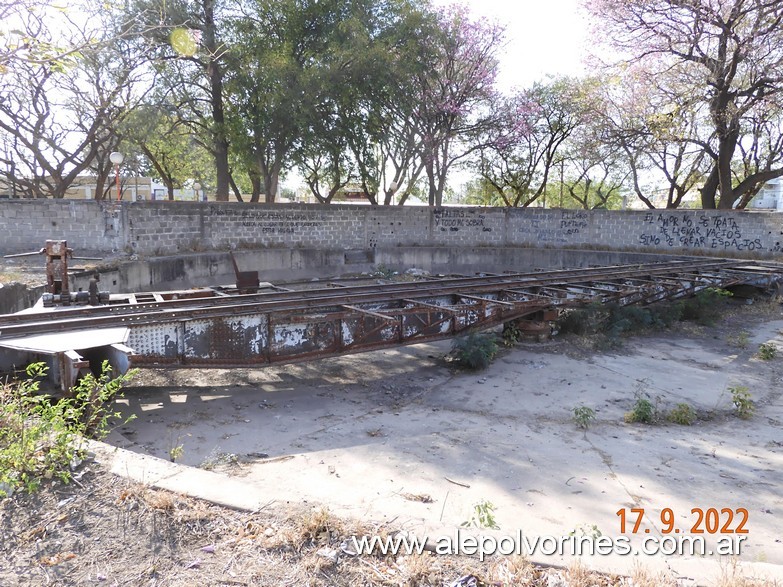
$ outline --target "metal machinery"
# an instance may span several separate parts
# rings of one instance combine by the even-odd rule
[[[109,292],[99,292],[97,288],[98,277],[96,273],[95,284],[90,283],[90,292],[70,292],[68,269],[68,259],[93,260],[99,260],[98,258],[88,257],[73,257],[73,250],[67,246],[67,240],[47,240],[44,247],[38,251],[4,256],[4,258],[15,258],[43,254],[46,258],[45,270],[47,279],[46,292],[41,301],[44,307],[52,307],[58,305],[85,304],[96,305],[109,302]]]
[[[510,322],[531,333],[545,330],[560,310],[593,303],[644,304],[689,296],[709,287],[723,288],[745,284],[766,288],[778,286],[783,279],[783,267],[768,263],[702,259],[642,265],[612,266],[573,270],[482,275],[478,277],[434,277],[413,281],[361,285],[350,279],[315,284],[315,288],[298,290],[259,282],[250,274],[239,287],[219,287],[163,292],[111,294],[102,305],[50,309],[40,308],[0,317],[0,371],[15,371],[34,361],[48,361],[50,378],[66,392],[87,369],[98,370],[103,359],[123,373],[132,366],[227,367],[293,362],[441,339]]]

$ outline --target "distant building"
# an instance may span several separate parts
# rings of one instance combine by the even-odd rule
[[[156,182],[152,178],[140,176],[131,176],[121,178],[120,192],[122,201],[162,201],[168,199],[168,190],[164,184]],[[97,184],[96,177],[86,175],[77,177],[65,193],[65,199],[96,199]],[[207,199],[204,189],[200,189],[198,196],[193,188],[174,189],[174,200],[183,201],[195,201],[199,199],[203,201]],[[118,196],[113,174],[104,185],[107,200],[116,200]],[[0,178],[0,198],[21,197],[20,193],[14,193],[12,188],[4,179]]]
[[[766,210],[783,211],[783,178],[777,178],[766,183],[755,197],[752,199],[748,208],[754,210]]]

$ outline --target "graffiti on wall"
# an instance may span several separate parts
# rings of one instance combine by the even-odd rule
[[[555,216],[551,213],[541,217],[531,217],[529,229],[522,229],[522,233],[530,234],[534,242],[546,244],[564,244],[584,240],[584,232],[589,224],[589,214],[583,210],[562,210]]]
[[[245,228],[256,228],[260,234],[292,234],[319,227],[323,225],[323,216],[319,214],[309,214],[304,212],[292,210],[287,211],[283,210],[279,211],[246,209],[228,209],[217,206],[210,206],[209,217],[220,220],[234,222]]]
[[[491,232],[492,228],[485,225],[486,216],[475,209],[439,208],[433,211],[434,224],[436,229],[443,231],[457,232],[464,228],[480,229],[484,232]]]
[[[744,235],[743,230],[735,214],[701,215],[685,215],[648,212],[644,217],[645,229],[639,237],[638,243],[644,246],[660,246],[682,248],[701,248],[738,251],[761,251],[765,249],[760,239]]]

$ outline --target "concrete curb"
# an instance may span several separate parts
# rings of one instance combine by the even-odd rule
[[[170,491],[206,501],[229,508],[250,512],[258,512],[274,502],[263,495],[259,489],[249,484],[209,471],[182,465],[151,456],[144,455],[89,439],[88,449],[96,454],[96,459],[115,475],[153,487]]]
[[[114,474],[152,487],[207,501],[224,507],[247,512],[258,512],[278,501],[277,497],[263,493],[258,487],[217,473],[166,461],[157,457],[141,454],[94,440],[88,440],[88,447],[96,456],[96,460]],[[579,561],[592,571],[629,575],[639,563],[654,573],[668,571],[681,579],[684,585],[701,585],[734,584],[722,582],[728,577],[742,577],[768,581],[771,586],[783,586],[783,566],[757,562],[734,562],[730,559],[679,558],[659,556],[638,557],[604,556],[582,556]],[[403,520],[397,519],[396,524],[417,535],[449,536],[454,534],[455,528],[443,525],[435,525],[415,519]],[[529,559],[533,564],[545,567],[568,568],[576,559],[552,556],[545,559]],[[487,534],[501,535],[497,532],[483,532]]]

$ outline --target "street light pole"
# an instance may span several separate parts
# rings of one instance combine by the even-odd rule
[[[120,152],[115,151],[110,154],[110,160],[115,166],[115,177],[117,196],[117,201],[121,201],[121,193],[120,184],[119,167],[124,159],[124,155]]]

